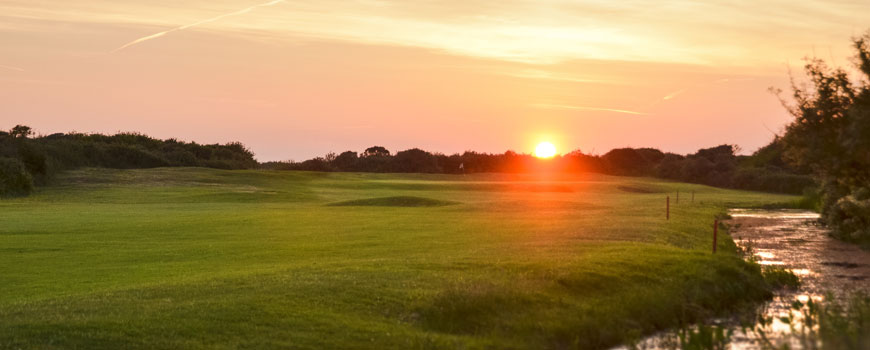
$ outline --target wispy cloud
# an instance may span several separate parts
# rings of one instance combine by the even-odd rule
[[[760,2],[750,11],[727,0],[666,0],[667,6],[650,6],[644,2],[617,2],[602,0],[567,1],[563,0],[516,0],[496,2],[480,0],[407,1],[395,0],[326,0],[310,1],[262,0],[187,0],[167,7],[164,1],[109,0],[0,1],[0,27],[18,30],[24,26],[37,26],[58,21],[87,24],[164,26],[171,29],[139,38],[116,48],[115,52],[170,33],[247,12],[260,7],[283,3],[280,9],[258,12],[250,21],[224,21],[209,27],[226,35],[230,32],[252,38],[282,38],[286,40],[324,40],[424,48],[452,54],[523,63],[548,64],[570,62],[578,59],[688,64],[697,65],[777,66],[786,57],[800,57],[806,54],[807,43],[829,42],[861,27],[869,7],[866,1],[842,0],[817,0]],[[206,11],[248,1],[268,1],[218,16]],[[762,35],[773,25],[790,34],[781,38]],[[848,39],[834,50],[848,50]],[[190,18],[209,18],[184,26]],[[10,22],[5,18],[17,18],[20,23]]]
[[[244,14],[261,7],[265,7],[275,5],[279,3],[282,3],[286,0],[275,0],[264,3],[255,5],[229,13],[224,14],[185,25],[176,27],[165,31],[142,37],[127,43],[111,51],[110,53],[114,53],[125,49],[129,47],[143,42],[161,37],[170,33],[187,29],[193,27],[220,20],[227,17]]]
[[[703,83],[698,83],[693,85],[670,93],[664,96],[661,100],[654,103],[656,104],[662,101],[667,101],[673,99],[678,96],[689,90],[699,89],[703,89],[715,84],[723,84],[732,82],[736,82],[751,81],[755,78],[722,78],[714,81]]]
[[[668,100],[672,99],[686,91],[686,89],[680,89],[680,90],[673,92],[663,97],[662,100]]]
[[[648,113],[636,111],[622,109],[608,108],[599,107],[581,106],[568,105],[556,104],[532,104],[531,106],[540,108],[553,109],[563,109],[576,110],[597,111],[617,113],[635,115],[648,115]]]
[[[527,79],[547,80],[556,81],[560,81],[576,83],[585,83],[608,84],[619,84],[623,83],[612,79],[609,80],[601,79],[584,78],[563,74],[554,73],[549,71],[534,69],[528,69],[526,70],[522,70],[518,72],[505,73],[510,76]]]
[[[4,65],[0,65],[0,68],[10,70],[22,72],[26,71],[22,68],[12,66]]]

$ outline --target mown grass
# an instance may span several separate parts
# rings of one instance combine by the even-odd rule
[[[0,201],[0,348],[174,349],[179,348],[373,348],[604,348],[653,331],[725,312],[769,295],[758,266],[742,262],[731,239],[720,235],[718,255],[710,254],[712,219],[726,208],[787,201],[792,197],[733,191],[647,179],[596,176],[494,175],[454,176],[211,170],[191,169],[112,170],[88,169],[69,173],[32,197]],[[695,190],[695,202],[671,203],[671,221],[664,220],[664,195]]]
[[[388,197],[383,197],[341,201],[327,204],[333,206],[370,206],[393,207],[424,207],[441,206],[459,204],[459,202],[440,200],[415,196],[392,196]]]

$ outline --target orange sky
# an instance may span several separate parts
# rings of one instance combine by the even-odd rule
[[[799,73],[803,56],[814,55],[846,66],[851,53],[849,38],[868,30],[869,1],[626,1],[508,0],[501,1],[271,0],[149,0],[5,0],[0,3],[0,129],[26,123],[42,134],[67,131],[95,132],[138,131],[157,137],[210,142],[242,141],[262,160],[305,159],[332,151],[361,150],[376,143],[394,151],[415,147],[447,153],[468,150],[502,152],[508,149],[530,153],[539,140],[551,140],[563,153],[572,149],[601,153],[620,146],[650,146],[681,153],[724,143],[736,143],[750,152],[768,141],[790,119],[767,87],[788,87],[788,67]]]

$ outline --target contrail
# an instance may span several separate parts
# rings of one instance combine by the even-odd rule
[[[672,99],[686,91],[686,89],[682,89],[677,91],[676,91],[669,94],[663,97],[662,100],[668,100]]]
[[[22,72],[26,71],[22,68],[12,66],[0,65],[0,68],[17,71]]]
[[[153,39],[158,38],[173,32],[187,29],[193,27],[212,22],[228,17],[247,13],[257,8],[271,6],[286,1],[284,0],[274,0],[264,3],[255,5],[233,12],[202,20],[194,23],[181,26],[140,38],[127,43],[111,51],[110,53],[114,53],[125,49],[131,46]]]
[[[635,115],[647,115],[648,113],[639,112],[628,110],[595,107],[577,106],[568,105],[550,104],[534,104],[533,106],[545,108],[564,109],[582,110],[595,111],[599,111],[619,113]]]

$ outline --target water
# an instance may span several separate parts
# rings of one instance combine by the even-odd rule
[[[797,291],[789,292],[793,296],[805,300],[810,298],[822,299],[825,292],[832,292],[836,298],[848,292],[861,291],[870,292],[870,252],[862,250],[855,245],[843,242],[829,237],[824,227],[817,224],[818,214],[812,212],[788,210],[732,210],[731,215],[733,219],[728,222],[732,225],[731,233],[737,245],[753,252],[758,262],[763,265],[780,265],[791,270],[801,278],[801,286]]]
[[[730,232],[737,245],[751,253],[760,264],[779,266],[790,270],[801,278],[801,286],[795,290],[784,290],[760,308],[761,314],[774,318],[769,330],[775,344],[789,343],[792,349],[802,348],[795,338],[786,336],[792,331],[791,326],[800,326],[801,319],[799,314],[791,314],[798,317],[790,324],[781,322],[778,317],[789,316],[792,302],[798,300],[805,302],[809,300],[823,301],[830,292],[830,297],[837,298],[859,291],[870,293],[870,252],[864,251],[854,245],[842,242],[829,237],[826,229],[818,224],[819,215],[815,212],[796,210],[759,210],[735,209],[728,212],[733,218],[727,222],[732,226]],[[747,334],[736,328],[730,343],[731,349],[738,350],[759,349],[759,345],[754,333]],[[645,339],[638,347],[645,349],[672,349],[673,333],[663,333]],[[714,320],[713,323],[724,323],[726,320]]]

